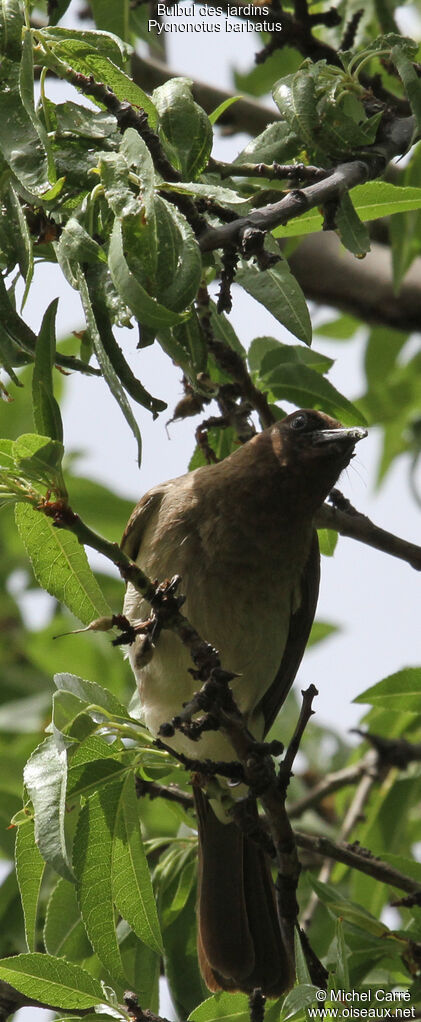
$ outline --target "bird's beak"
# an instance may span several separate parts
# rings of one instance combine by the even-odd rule
[[[363,428],[357,427],[346,428],[343,427],[335,429],[318,430],[311,433],[311,436],[313,445],[319,445],[327,443],[347,441],[354,444],[368,435],[367,430]]]

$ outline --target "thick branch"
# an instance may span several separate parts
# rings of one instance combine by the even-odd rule
[[[410,144],[414,127],[414,118],[408,117],[392,122],[388,128],[388,140],[381,144],[376,144],[368,148],[364,158],[340,164],[324,179],[304,188],[293,190],[279,201],[253,211],[247,216],[216,228],[210,228],[201,235],[200,244],[202,251],[208,251],[234,244],[241,244],[246,230],[251,228],[266,231],[285,224],[313,208],[323,206],[339,198],[354,187],[382,174],[389,161],[406,150]]]
[[[363,260],[356,259],[352,254],[344,249],[334,232],[319,233],[301,239],[300,243],[288,258],[291,270],[301,286],[307,298],[322,304],[327,304],[355,316],[364,323],[377,324],[408,332],[421,331],[421,258],[416,259],[407,273],[401,287],[399,295],[394,294],[390,248],[380,244],[372,243],[371,250]]]

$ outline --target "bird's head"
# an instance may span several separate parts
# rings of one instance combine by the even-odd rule
[[[367,430],[359,427],[346,428],[338,421],[319,411],[302,409],[289,415],[272,427],[272,445],[279,462],[285,466],[291,474],[300,477],[301,489],[311,494],[317,505],[323,501],[335,484],[342,470],[347,467],[353,455],[355,443],[367,436]]]

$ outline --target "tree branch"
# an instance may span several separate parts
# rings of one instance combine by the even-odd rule
[[[300,243],[288,258],[291,270],[308,298],[320,304],[327,304],[353,315],[364,323],[377,324],[406,332],[421,331],[421,258],[416,259],[405,276],[398,297],[394,292],[390,248],[372,241],[371,250],[363,260],[356,259],[351,253],[345,250],[337,236],[333,232],[319,233],[300,238]]]
[[[267,231],[284,224],[315,207],[322,207],[348,192],[354,187],[382,174],[389,161],[406,150],[410,144],[414,127],[414,117],[409,117],[395,120],[388,125],[388,137],[386,141],[368,147],[364,154],[364,159],[357,159],[337,165],[327,177],[304,188],[292,190],[278,202],[254,210],[245,217],[238,218],[236,221],[206,230],[199,239],[200,249],[205,252],[235,244],[241,246],[245,231],[251,228]]]
[[[318,528],[334,529],[341,535],[354,539],[390,555],[406,561],[409,565],[417,571],[421,570],[421,547],[407,541],[377,526],[366,516],[358,511],[347,501],[343,498],[338,490],[332,491],[334,500],[339,500],[339,506],[331,507],[324,503],[315,516],[315,523]]]
[[[369,851],[354,845],[336,843],[324,836],[315,836],[295,831],[295,837],[297,846],[311,852],[336,861],[364,873],[381,882],[389,884],[411,894],[421,892],[421,885],[412,879],[376,857]]]

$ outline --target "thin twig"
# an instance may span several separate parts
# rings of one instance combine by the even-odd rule
[[[421,570],[421,547],[405,540],[377,526],[365,515],[357,511],[347,502],[346,509],[331,507],[324,503],[315,516],[315,523],[318,528],[334,529],[342,535],[356,540],[397,558],[405,561],[416,570]]]
[[[360,849],[355,845],[337,843],[324,836],[317,836],[294,831],[296,843],[298,847],[344,864],[350,868],[355,869],[366,874],[379,881],[398,888],[410,894],[421,892],[421,884],[376,857],[366,849]]]

